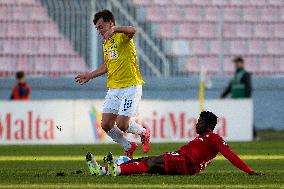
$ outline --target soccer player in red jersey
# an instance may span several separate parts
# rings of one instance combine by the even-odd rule
[[[14,85],[11,96],[10,97],[11,100],[30,100],[31,96],[31,86],[27,83],[25,81],[25,75],[23,71],[19,71],[16,73],[16,77],[17,83]]]
[[[196,131],[198,136],[175,152],[167,152],[159,156],[141,157],[143,158],[134,159],[120,165],[114,165],[111,152],[106,158],[107,167],[101,167],[96,161],[91,153],[87,154],[86,158],[91,174],[96,175],[124,175],[135,174],[150,173],[157,174],[180,175],[193,175],[198,173],[206,167],[210,161],[214,159],[219,152],[235,166],[246,173],[252,175],[259,175],[236,155],[218,134],[212,133],[217,123],[217,116],[211,112],[207,111],[203,111],[200,116],[196,125]]]

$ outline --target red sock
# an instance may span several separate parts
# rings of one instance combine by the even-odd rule
[[[120,167],[121,171],[121,175],[134,174],[141,173],[145,173],[149,170],[149,166],[147,162],[148,161],[143,161],[141,162],[136,162],[121,164]]]

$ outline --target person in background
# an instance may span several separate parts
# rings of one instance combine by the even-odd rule
[[[249,72],[245,70],[244,65],[244,61],[242,57],[240,56],[238,57],[236,57],[233,61],[235,65],[235,73],[233,77],[230,81],[228,85],[225,89],[221,95],[221,98],[223,98],[227,97],[230,92],[230,94],[232,99],[249,98],[253,97],[252,96],[252,88],[251,75]],[[253,127],[253,138],[256,139],[256,129],[254,124]]]
[[[16,77],[17,83],[14,85],[10,99],[13,100],[30,100],[31,96],[31,88],[29,84],[25,82],[25,75],[23,71],[19,71],[16,73]]]
[[[225,89],[221,95],[221,98],[225,98],[229,93],[231,94],[231,98],[235,99],[236,98],[251,98],[252,94],[252,87],[251,78],[251,74],[245,70],[244,65],[244,61],[242,57],[236,57],[233,61],[235,65],[235,73],[229,84]]]

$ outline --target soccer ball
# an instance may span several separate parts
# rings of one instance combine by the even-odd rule
[[[116,159],[115,159],[114,163],[117,165],[119,165],[123,163],[127,162],[131,160],[129,157],[125,156],[120,156]]]

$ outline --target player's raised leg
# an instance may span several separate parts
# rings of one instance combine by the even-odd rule
[[[116,124],[119,129],[123,131],[126,131],[128,128],[130,117],[126,116],[119,115],[116,120]],[[134,142],[130,142],[131,146],[129,149],[125,150],[125,155],[131,158],[133,158],[133,154],[137,147],[137,144]]]
[[[132,148],[133,144],[127,140],[124,136],[122,131],[117,127],[115,123],[117,116],[116,114],[108,113],[103,113],[102,116],[102,123],[101,125],[103,129],[112,139],[123,147],[124,151],[128,151]]]
[[[117,125],[122,131],[130,133],[139,135],[141,138],[143,152],[146,153],[149,151],[151,145],[150,140],[150,131],[149,129],[142,126],[136,122],[135,122],[133,118],[136,114],[138,107],[138,105],[141,99],[142,93],[142,87],[143,86],[139,85],[137,86],[133,86],[125,88],[121,90],[122,94],[122,100],[119,108],[118,115],[117,119],[116,120]]]

